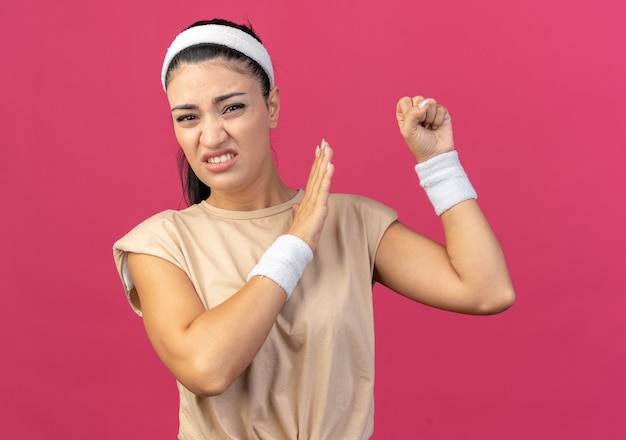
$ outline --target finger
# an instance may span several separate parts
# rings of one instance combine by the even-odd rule
[[[444,122],[448,113],[446,108],[438,104],[435,117],[432,123],[431,124],[431,129],[436,129],[441,126]]]
[[[425,113],[424,109],[420,107],[420,103],[424,102],[424,98],[420,96],[416,96],[412,98],[404,97],[399,101],[396,110],[396,114],[401,132],[405,137],[410,136],[421,122]]]
[[[319,192],[325,184],[332,175],[332,158],[334,153],[326,141],[323,141],[323,145],[320,154],[322,159],[319,161],[316,178],[314,182],[315,187],[314,190]]]
[[[312,196],[317,192],[321,181],[328,170],[329,164],[332,158],[333,153],[328,144],[328,143],[322,140],[320,147],[316,149],[316,157],[310,172],[309,179],[307,183],[306,192]]]
[[[412,106],[415,107],[422,108],[427,104],[423,102],[425,101],[428,101],[428,98],[424,98],[423,96],[416,96],[412,98]]]
[[[405,96],[398,101],[396,108],[396,116],[399,124],[402,125],[403,122],[408,111],[413,107],[413,103],[411,97]]]
[[[323,138],[318,146],[316,146],[315,157],[310,171],[309,178],[310,182],[314,180],[315,176],[319,174],[320,166],[324,159],[324,153],[325,143]]]
[[[324,172],[319,184],[318,190],[318,194],[322,196],[327,199],[330,189],[332,178],[334,174],[335,169],[334,165],[331,161],[333,152],[329,147],[328,151],[329,159],[324,168]]]
[[[430,104],[431,99],[420,96],[416,96],[412,98],[412,107],[410,111],[411,113],[410,117],[413,123],[417,125],[423,123],[428,111]]]
[[[317,177],[314,182],[314,186],[313,190],[315,195],[322,196],[325,202],[327,198],[333,173],[334,173],[334,167],[332,164],[333,151],[330,147],[327,142],[325,142],[321,153],[323,157],[319,165],[319,171]]]
[[[435,119],[437,112],[437,108],[438,106],[435,100],[431,98],[427,98],[425,101],[425,104],[422,104],[423,108],[425,108],[425,114],[422,121],[422,125],[426,126],[427,128],[431,126]]]

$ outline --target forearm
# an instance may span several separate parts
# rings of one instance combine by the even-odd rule
[[[187,349],[177,365],[178,377],[185,377],[185,385],[198,395],[213,395],[222,393],[250,364],[263,345],[286,299],[284,290],[267,278],[253,277],[242,289],[227,300],[214,308],[205,311],[192,322],[182,335]]]

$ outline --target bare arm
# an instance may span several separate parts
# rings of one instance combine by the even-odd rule
[[[159,258],[143,254],[129,254],[128,264],[141,303],[146,332],[159,357],[178,380],[195,394],[203,396],[220,394],[245,370],[264,343],[286,299],[285,292],[269,278],[254,277],[227,300],[212,309],[205,310],[191,282],[185,273],[173,264]],[[301,238],[315,250],[328,212],[327,202],[330,183],[334,168],[330,163],[333,152],[328,148],[316,155],[304,198],[299,206],[295,208],[294,220],[288,232]]]
[[[142,254],[129,254],[128,264],[142,305],[144,325],[150,340],[160,358],[176,378],[191,391],[199,395],[213,395],[222,393],[250,362],[263,343],[277,315],[285,301],[285,292],[269,279],[254,278],[232,297],[215,308],[206,311],[187,275],[173,264],[154,256]]]
[[[419,234],[398,222],[392,225],[385,234],[380,244],[375,263],[375,279],[395,291],[416,301],[438,308],[469,314],[491,314],[501,312],[513,304],[515,295],[503,254],[495,235],[475,200],[471,199],[459,203],[441,215],[446,241],[445,247]],[[451,121],[446,109],[432,100],[420,106],[424,98],[402,98],[398,103],[397,116],[401,132],[419,163],[454,149]]]

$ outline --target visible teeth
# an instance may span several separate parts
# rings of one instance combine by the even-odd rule
[[[218,157],[212,157],[208,159],[208,163],[213,164],[217,164],[222,163],[231,159],[234,157],[234,154],[230,153],[226,154],[224,154]]]

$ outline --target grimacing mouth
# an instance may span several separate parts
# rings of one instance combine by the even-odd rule
[[[225,162],[234,158],[236,154],[232,153],[226,153],[218,156],[214,156],[207,158],[206,162],[210,164],[219,164]]]

